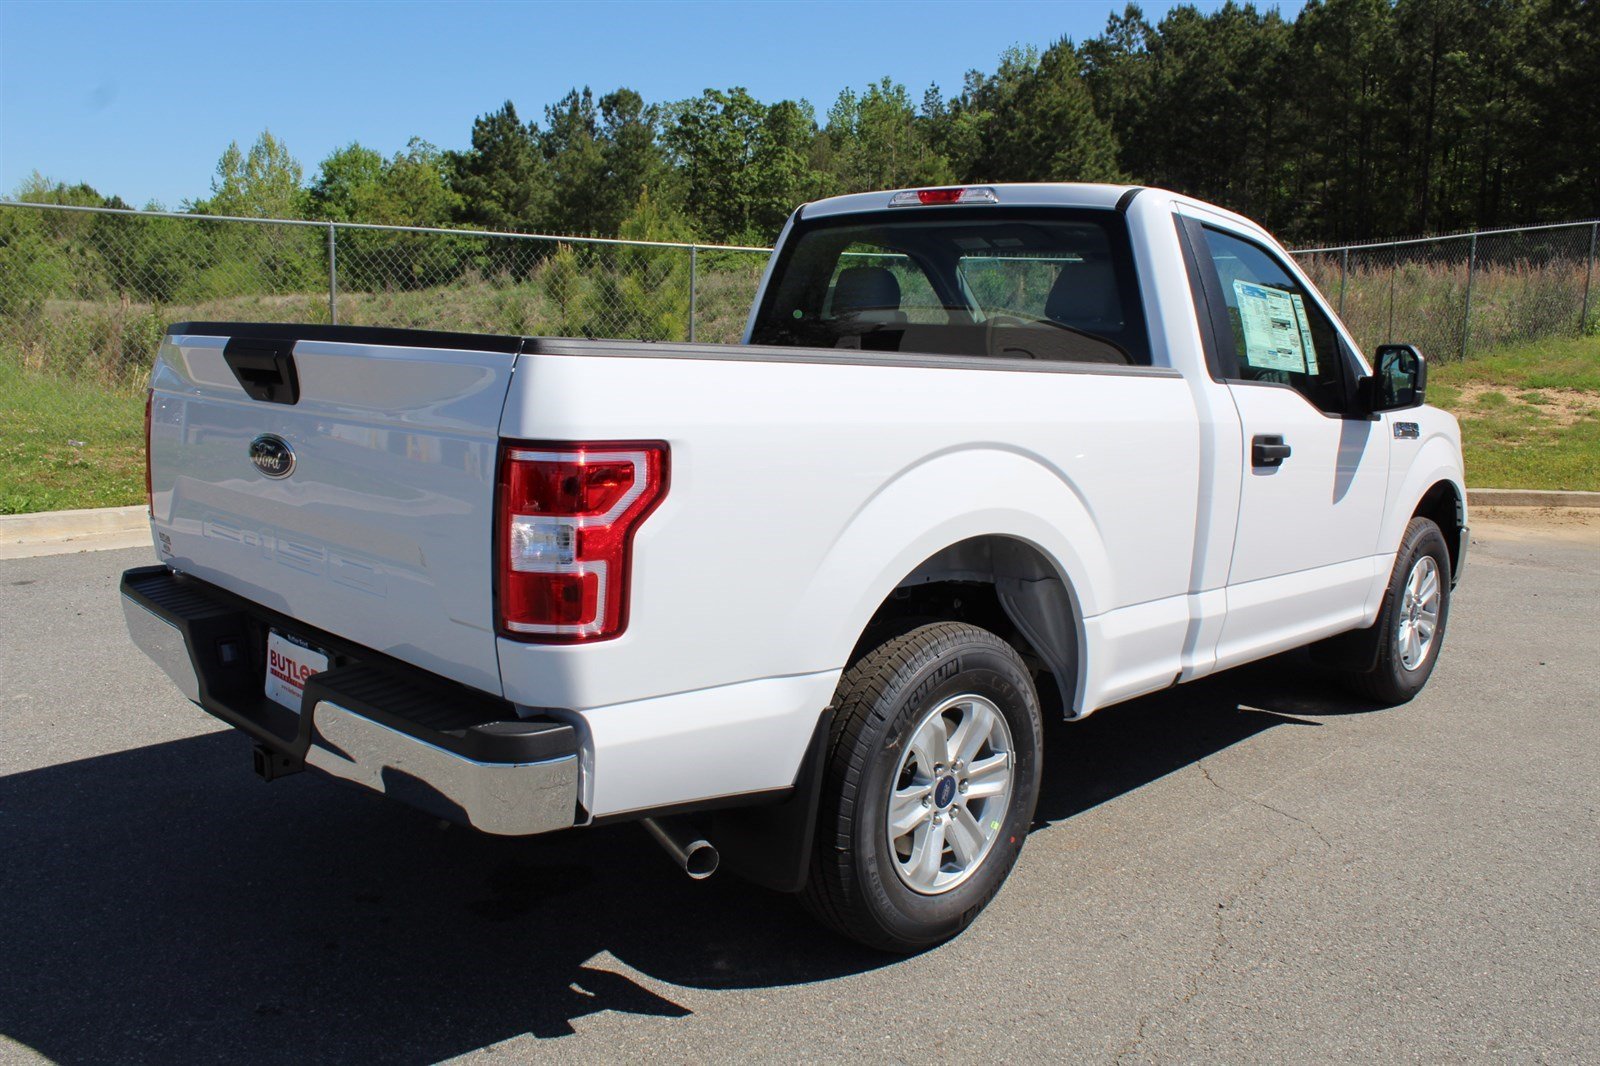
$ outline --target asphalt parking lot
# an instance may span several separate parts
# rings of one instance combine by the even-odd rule
[[[184,701],[124,637],[115,586],[120,570],[149,560],[147,549],[0,560],[0,1062],[376,1061],[420,1063],[452,1058],[923,1060],[1596,1061],[1600,1046],[1600,514],[1593,523],[1541,532],[1480,522],[1435,680],[1412,705],[1380,712],[1353,700],[1292,655],[1052,728],[1037,827],[1007,888],[965,937],[910,960],[879,957],[822,934],[793,904],[726,877],[691,883],[632,825],[517,842],[476,836],[308,772],[267,786],[250,772],[248,744]]]

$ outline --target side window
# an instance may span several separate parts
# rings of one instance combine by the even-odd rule
[[[1254,243],[1208,226],[1201,228],[1206,246],[1201,254],[1212,266],[1220,295],[1232,334],[1232,352],[1227,352],[1228,338],[1219,336],[1227,379],[1288,385],[1303,394],[1313,405],[1330,414],[1348,411],[1349,394],[1346,367],[1337,331],[1307,291],[1269,251]]]

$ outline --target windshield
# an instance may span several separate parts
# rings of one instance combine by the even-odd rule
[[[1151,362],[1124,219],[1112,211],[949,209],[917,213],[915,208],[797,225],[786,243],[750,338],[753,344],[1134,364]]]

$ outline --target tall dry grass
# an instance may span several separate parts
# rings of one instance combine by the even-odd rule
[[[1593,285],[1586,262],[1514,260],[1484,263],[1472,271],[1470,311],[1468,305],[1468,267],[1466,261],[1359,262],[1354,255],[1347,275],[1341,280],[1339,255],[1301,257],[1299,263],[1337,309],[1364,352],[1386,342],[1413,342],[1435,361],[1451,361],[1480,352],[1522,342],[1571,337],[1600,332],[1600,291],[1592,292],[1586,321],[1581,321],[1586,282]]]

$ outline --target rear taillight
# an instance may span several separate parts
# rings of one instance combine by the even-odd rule
[[[145,476],[144,481],[146,492],[148,516],[153,518],[152,463],[151,449],[152,441],[152,415],[153,389],[147,389],[147,394],[144,415],[145,459]]]
[[[663,442],[549,443],[502,442],[499,460],[497,522],[497,591],[499,626],[501,635],[532,642],[569,643],[607,639],[621,634],[627,625],[631,549],[634,532],[666,495],[669,451]]]

